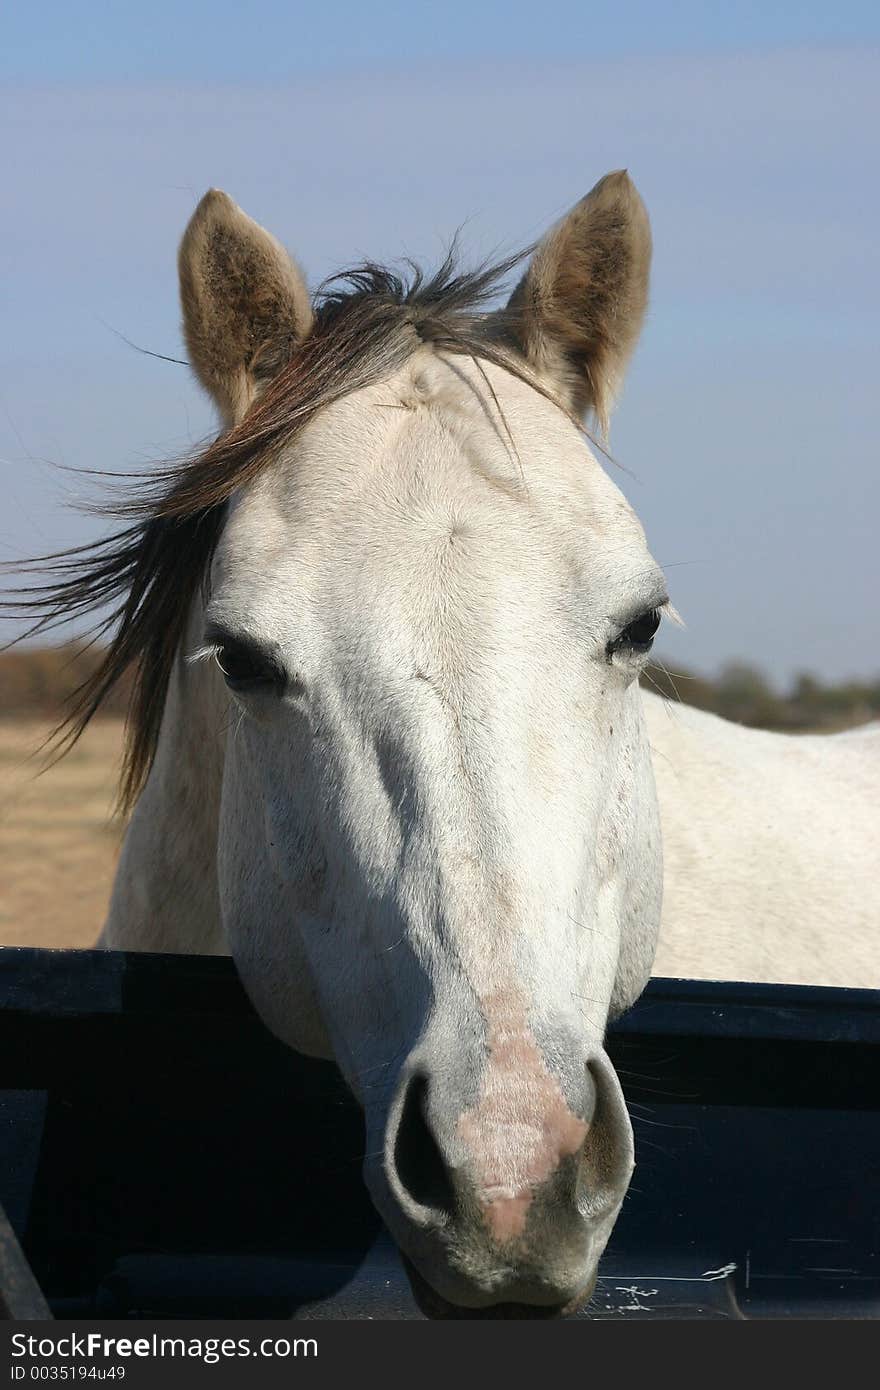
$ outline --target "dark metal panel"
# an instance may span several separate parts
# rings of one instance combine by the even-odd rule
[[[61,1018],[102,1014],[185,1013],[249,1014],[251,1010],[229,958],[101,951],[0,948],[0,1009]],[[611,1027],[615,1036],[661,1034],[728,1036],[880,1043],[880,990],[736,982],[720,982],[652,978],[637,1004]]]
[[[36,1320],[52,1318],[51,1312],[4,1211],[0,1205],[0,1320]]]
[[[0,1129],[0,1195],[56,1315],[181,1316],[418,1317],[405,1277],[360,1181],[361,1117],[333,1066],[304,1059],[271,1037],[253,1014],[228,960],[112,953],[0,950]],[[609,1044],[634,1117],[638,1167],[603,1265],[589,1317],[880,1317],[880,995],[868,992],[655,980],[634,1010],[614,1026]]]

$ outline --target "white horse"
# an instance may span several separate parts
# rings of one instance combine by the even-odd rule
[[[638,680],[668,598],[634,513],[588,449],[578,421],[590,411],[603,428],[645,310],[650,254],[648,218],[626,173],[608,175],[543,239],[505,310],[482,308],[506,266],[462,277],[450,267],[408,288],[378,267],[363,267],[313,309],[299,272],[280,245],[217,191],[196,209],[179,251],[184,325],[192,366],[219,406],[226,430],[197,460],[165,472],[130,504],[131,524],[98,546],[55,561],[61,572],[24,604],[48,622],[117,598],[120,624],[104,668],[83,690],[71,731],[83,727],[111,681],[132,659],[138,663],[125,787],[133,808],[102,943],[113,948],[230,953],[263,1020],[295,1049],[335,1059],[365,1111],[368,1190],[406,1257],[416,1291],[431,1311],[560,1311],[586,1299],[633,1168],[632,1132],[620,1087],[602,1044],[608,1020],[635,1001],[651,972],[661,915],[661,832],[650,746],[654,742],[673,866],[671,932],[710,934],[720,916],[736,932],[761,898],[751,887],[761,827],[746,813],[729,870],[726,831],[788,758],[792,799],[806,799],[820,758],[803,740],[762,740],[640,694]],[[839,869],[862,883],[845,898],[846,912],[866,911],[862,845]],[[800,858],[794,829],[783,848]],[[804,908],[794,888],[784,910]]]
[[[643,694],[661,813],[664,862],[664,896],[660,941],[653,969],[655,974],[880,988],[880,723],[833,735],[784,735],[745,728],[698,710]]]

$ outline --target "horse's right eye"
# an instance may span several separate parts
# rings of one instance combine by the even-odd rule
[[[278,666],[267,654],[248,644],[236,642],[228,642],[217,646],[215,653],[215,660],[228,686],[235,691],[280,688],[283,682]]]

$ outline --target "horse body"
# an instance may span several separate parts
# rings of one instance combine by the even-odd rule
[[[215,399],[227,430],[198,460],[166,475],[138,524],[60,564],[61,579],[22,604],[54,621],[117,597],[120,626],[105,666],[83,691],[77,728],[91,716],[108,684],[134,659],[138,664],[126,786],[137,794],[102,942],[116,948],[230,952],[261,1017],[290,1046],[335,1059],[366,1113],[365,1182],[432,1308],[559,1311],[587,1297],[633,1167],[632,1133],[619,1082],[603,1048],[607,1021],[637,999],[650,973],[660,925],[663,876],[656,768],[670,848],[672,933],[708,919],[724,889],[719,824],[707,851],[693,831],[725,784],[730,816],[747,807],[746,774],[733,786],[737,738],[643,697],[638,680],[668,597],[638,520],[584,442],[578,419],[589,410],[603,426],[645,311],[650,245],[647,216],[626,174],[609,175],[543,240],[505,310],[475,314],[493,278],[441,276],[409,289],[368,266],[314,314],[297,268],[277,242],[219,193],[206,195],[189,225],[179,253],[185,336],[196,373]],[[701,764],[700,744],[717,752],[715,781]]]
[[[880,877],[880,724],[831,735],[786,735],[745,728],[711,714],[642,693],[660,805],[664,856],[664,906],[654,973],[679,976],[880,988],[880,911],[874,886]]]

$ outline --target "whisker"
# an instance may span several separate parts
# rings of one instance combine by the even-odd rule
[[[567,914],[569,921],[574,925],[580,929],[608,939],[613,939],[613,933],[594,926],[590,926],[574,918],[571,914]]]

